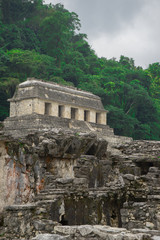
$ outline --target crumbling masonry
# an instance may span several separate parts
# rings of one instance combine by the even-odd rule
[[[0,217],[0,239],[38,239],[78,239],[82,240],[121,239],[132,240],[157,239],[160,234],[160,156],[160,141],[134,141],[130,138],[115,136],[112,129],[101,123],[96,123],[96,112],[104,114],[103,105],[100,110],[89,107],[84,107],[84,111],[94,112],[94,121],[84,119],[79,120],[72,118],[72,104],[69,108],[70,118],[66,118],[49,115],[50,111],[44,110],[46,99],[43,103],[43,115],[38,112],[19,116],[13,116],[7,119],[4,123],[5,127],[0,133]],[[17,102],[19,89],[12,101]],[[47,103],[51,103],[53,108],[54,103],[48,100]],[[75,101],[74,108],[82,108],[77,106]],[[34,110],[34,99],[31,104]],[[24,109],[19,108],[19,113]],[[57,100],[57,104],[61,103]]]

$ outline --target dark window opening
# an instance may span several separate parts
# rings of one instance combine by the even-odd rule
[[[45,103],[45,112],[44,110],[45,114],[46,115],[50,115],[51,113],[51,103]]]
[[[63,105],[59,105],[58,108],[58,117],[63,117],[64,106]]]
[[[72,145],[70,145],[66,152],[68,154],[72,154],[73,152]]]
[[[78,109],[74,108],[71,108],[71,119],[77,119],[77,113]]]
[[[112,227],[120,227],[120,228],[122,227],[122,223],[121,218],[122,217],[120,211],[123,207],[123,203],[125,202],[125,199],[121,198],[118,202],[115,198],[116,198],[116,195],[115,195],[113,200],[112,201],[108,201],[106,198],[103,205],[103,210],[105,218],[106,216],[106,221],[107,225],[111,226]]]
[[[154,166],[152,162],[139,162],[135,164],[140,168],[141,172],[141,175],[145,175],[149,172],[149,168]]]
[[[100,124],[101,120],[101,113],[96,113],[96,123],[99,124]]]
[[[68,225],[68,221],[65,219],[65,215],[62,215],[61,221],[60,222],[63,226]]]
[[[89,122],[89,116],[90,112],[88,110],[84,110],[84,121],[85,121]]]
[[[97,151],[97,148],[94,143],[88,150],[85,154],[86,155],[95,155]]]
[[[69,147],[66,151],[67,154],[76,154],[77,150],[77,147],[79,143],[78,141],[80,140],[75,140]],[[79,148],[78,147],[78,149],[79,149]]]
[[[115,220],[117,217],[116,213],[113,209],[112,213],[111,218]]]

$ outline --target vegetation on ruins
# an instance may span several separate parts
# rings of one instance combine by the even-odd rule
[[[80,21],[77,14],[66,9],[61,4],[53,5],[45,5],[42,0],[0,0],[0,122],[8,116],[9,106],[7,99],[12,96],[18,83],[23,82],[28,77],[34,77],[67,85],[73,85],[79,88],[92,92],[101,97],[104,105],[110,112],[108,115],[108,124],[115,129],[115,134],[129,136],[135,139],[151,139],[160,140],[160,63],[151,63],[147,69],[135,66],[132,58],[121,56],[119,60],[114,59],[98,58],[96,54],[88,43],[86,34],[79,33],[80,27]]]

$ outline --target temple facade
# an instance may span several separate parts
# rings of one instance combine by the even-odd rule
[[[56,117],[59,118],[71,119],[75,120],[84,121],[91,123],[106,125],[106,116],[107,112],[104,108],[101,101],[100,97],[97,96],[89,92],[83,91],[76,88],[63,86],[59,85],[55,83],[45,82],[33,78],[29,78],[24,82],[19,85],[12,99],[9,99],[10,103],[10,117],[17,117],[35,114],[37,114]]]

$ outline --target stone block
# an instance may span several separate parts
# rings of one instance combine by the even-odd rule
[[[33,237],[32,240],[69,240],[70,239],[69,236],[61,236],[57,234],[41,234],[37,235],[34,239]]]

